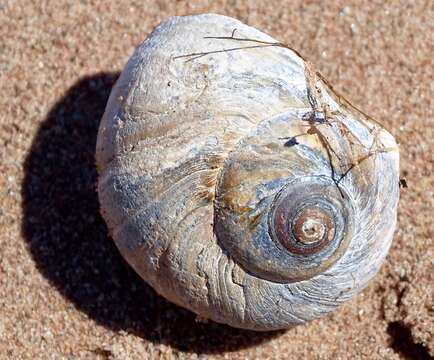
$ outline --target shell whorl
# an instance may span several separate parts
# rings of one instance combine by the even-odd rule
[[[97,142],[98,188],[102,214],[121,253],[136,271],[164,297],[205,317],[237,327],[259,330],[286,328],[324,315],[361,290],[377,272],[390,246],[395,225],[398,194],[398,152],[382,150],[397,147],[392,136],[353,109],[344,105],[319,75],[291,49],[274,46],[219,52],[192,58],[178,56],[243,46],[235,40],[214,39],[209,37],[230,36],[236,28],[236,37],[271,42],[275,40],[261,32],[227,16],[206,15],[172,18],[162,23],[135,52],[114,87],[101,123]],[[332,114],[332,121],[320,121],[326,114]]]

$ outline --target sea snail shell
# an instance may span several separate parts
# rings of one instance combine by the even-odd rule
[[[99,130],[97,150],[101,212],[121,253],[138,274],[167,299],[204,317],[239,328],[266,330],[286,328],[325,315],[360,291],[377,272],[389,249],[396,222],[396,211],[399,194],[399,156],[394,139],[389,133],[337,96],[323,78],[293,50],[282,46],[269,36],[232,18],[208,14],[199,16],[175,17],[164,21],[134,53],[113,89]]]

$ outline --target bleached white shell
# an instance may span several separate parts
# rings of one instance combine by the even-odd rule
[[[137,272],[164,297],[207,318],[237,327],[258,330],[280,329],[305,322],[328,313],[360,291],[377,272],[389,249],[395,227],[398,196],[398,153],[392,136],[337,97],[317,72],[291,49],[254,42],[206,37],[230,37],[275,42],[271,37],[232,18],[209,14],[196,16],[170,18],[162,23],[133,54],[113,89],[100,127],[97,146],[98,188],[102,214],[121,253]],[[335,238],[314,253],[291,254],[275,236],[276,211],[291,211],[305,202],[315,210],[324,206],[331,215]],[[258,46],[238,51],[233,48]]]

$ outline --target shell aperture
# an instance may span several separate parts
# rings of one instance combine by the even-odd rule
[[[208,14],[173,18],[161,23],[132,56],[113,89],[100,127],[97,146],[98,188],[102,214],[121,253],[133,268],[158,292],[169,300],[205,317],[240,328],[266,330],[286,328],[325,315],[359,292],[377,272],[390,246],[396,221],[399,158],[394,139],[386,130],[347,104],[312,67],[296,53],[265,34],[234,19],[219,15]]]

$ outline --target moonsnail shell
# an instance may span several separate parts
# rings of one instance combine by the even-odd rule
[[[399,155],[393,137],[374,121],[355,109],[333,91],[320,74],[294,51],[265,34],[234,19],[219,15],[207,14],[172,18],[162,22],[133,54],[113,89],[100,126],[97,145],[98,185],[101,212],[122,255],[144,280],[167,299],[204,317],[236,327],[257,330],[283,329],[323,316],[358,293],[377,272],[389,249],[394,232],[399,191]]]

